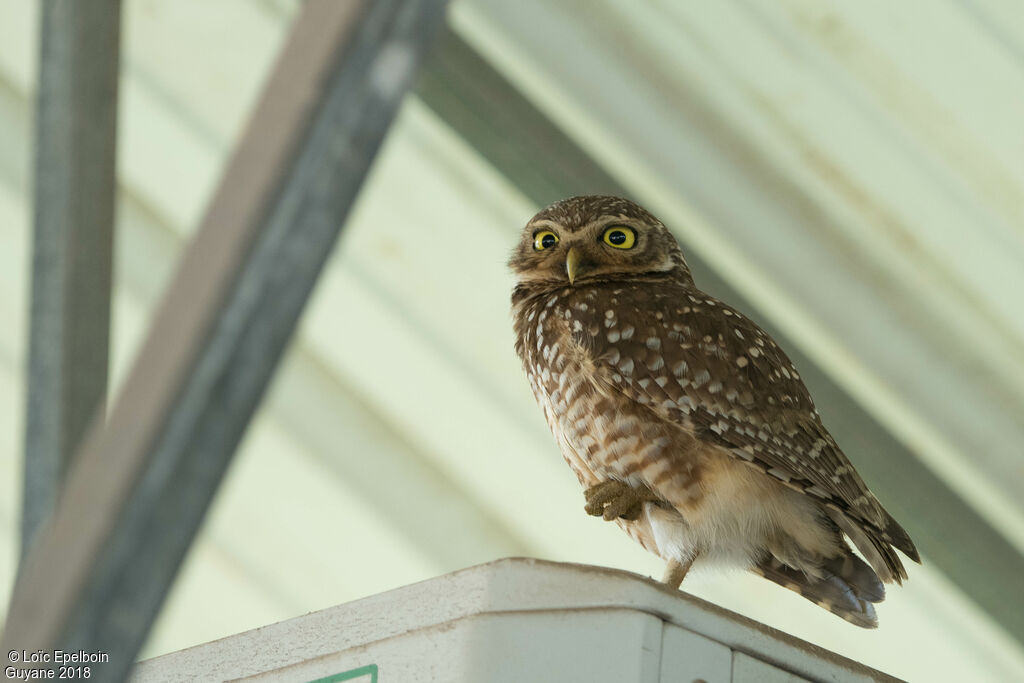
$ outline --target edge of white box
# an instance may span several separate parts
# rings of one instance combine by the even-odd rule
[[[522,558],[506,558],[312,613],[141,662],[133,672],[132,681],[227,680],[251,676],[406,633],[474,615],[513,612],[620,608],[641,611],[804,677],[821,681],[899,681],[891,676],[680,591],[673,590],[649,578],[615,569]]]

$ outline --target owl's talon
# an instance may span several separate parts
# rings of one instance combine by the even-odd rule
[[[620,496],[627,486],[624,482],[617,480],[608,480],[588,488],[584,493],[587,502],[585,506],[586,512],[592,516],[603,516],[606,504]]]
[[[608,522],[620,517],[633,520],[639,517],[641,505],[637,492],[633,489],[627,488],[619,496],[608,503],[603,512],[603,518]]]
[[[659,500],[646,486],[635,487],[619,480],[609,480],[588,488],[584,494],[587,500],[585,507],[586,512],[593,516],[600,516],[607,521],[621,518],[632,521],[638,519],[642,511],[643,502]]]

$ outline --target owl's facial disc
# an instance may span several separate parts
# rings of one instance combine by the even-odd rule
[[[673,272],[682,277],[690,277],[684,258],[673,236],[657,219],[635,204],[618,198],[597,196],[572,198],[553,204],[540,212],[526,225],[519,243],[509,262],[519,284],[543,289],[568,286],[578,286],[600,281],[644,279]]]
[[[640,274],[666,271],[674,266],[661,247],[660,235],[651,227],[639,221],[622,216],[601,216],[577,227],[546,219],[532,222],[524,232],[519,248],[510,263],[522,282],[544,282],[554,285],[567,283],[574,286],[598,278],[626,278]]]

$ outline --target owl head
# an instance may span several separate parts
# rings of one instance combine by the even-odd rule
[[[554,203],[543,209],[528,222],[508,263],[520,285],[550,286],[581,285],[599,281],[617,281],[672,277],[693,281],[678,243],[662,222],[634,202],[622,198],[606,196],[577,196]]]

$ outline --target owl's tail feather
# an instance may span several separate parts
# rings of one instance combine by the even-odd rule
[[[918,555],[905,531],[893,519],[884,536],[871,528],[866,529],[841,511],[829,508],[825,511],[831,519],[850,539],[867,560],[883,582],[900,584],[908,577],[902,562],[893,547],[896,542],[891,536],[891,532],[897,530],[902,533],[913,554],[907,553],[911,558],[919,562]],[[908,546],[903,544],[896,546],[902,549]]]
[[[878,622],[873,603],[882,601],[885,596],[884,587],[870,566],[849,551],[844,555],[826,560],[821,568],[820,576],[814,576],[788,566],[771,556],[752,569],[757,574],[797,593],[851,623],[863,628],[877,628]]]
[[[921,562],[919,554],[914,544],[909,535],[895,519],[888,515],[887,516],[885,532],[892,544],[912,560],[920,565]]]

